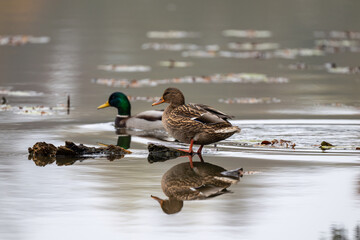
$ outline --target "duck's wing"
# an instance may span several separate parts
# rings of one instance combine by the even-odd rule
[[[225,120],[228,119],[232,119],[233,116],[231,116],[212,107],[204,104],[199,104],[192,103],[188,104],[196,108],[201,109],[202,109],[211,113]]]
[[[196,188],[190,188],[191,191],[198,192],[201,197],[205,198],[209,198],[224,194],[224,193],[228,193],[231,191],[229,191],[225,188],[229,185],[220,186],[216,186],[211,184],[205,184],[201,186]]]
[[[200,104],[193,104],[189,103],[191,104],[183,105],[174,110],[173,113],[174,114],[182,116],[188,118],[189,120],[196,121],[206,124],[208,124],[227,123],[227,118],[228,120],[229,116],[213,108],[206,105]]]

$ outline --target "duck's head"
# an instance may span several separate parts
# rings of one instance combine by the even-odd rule
[[[160,206],[165,214],[174,214],[180,212],[183,206],[183,202],[182,200],[178,200],[174,198],[166,199],[165,200],[155,196],[151,195],[152,196],[150,197],[159,202]]]
[[[176,88],[167,88],[164,92],[162,96],[159,100],[152,104],[152,106],[161,104],[162,103],[168,103],[174,106],[179,106],[185,104],[185,100],[184,96],[180,90]]]
[[[130,102],[125,94],[121,92],[115,92],[111,94],[107,102],[97,107],[97,109],[100,109],[108,107],[114,107],[118,109],[118,113],[119,115],[130,116],[131,114],[131,106]]]

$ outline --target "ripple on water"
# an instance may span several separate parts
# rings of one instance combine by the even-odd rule
[[[353,149],[360,146],[360,120],[315,119],[284,119],[278,120],[274,119],[270,120],[237,120],[231,122],[235,125],[239,126],[242,130],[240,134],[237,134],[228,139],[227,142],[234,141],[249,143],[253,143],[260,142],[264,140],[282,139],[291,141],[296,143],[296,148],[317,149],[321,142],[325,141],[337,146],[333,149]]]

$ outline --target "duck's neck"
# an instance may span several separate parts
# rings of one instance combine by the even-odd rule
[[[165,109],[163,115],[164,116],[168,116],[174,109],[178,107],[178,106],[173,104],[169,104]],[[164,117],[163,118],[164,120]]]
[[[126,118],[131,116],[131,106],[129,105],[124,104],[120,107],[117,107],[118,113],[118,117],[122,118]]]
[[[126,122],[129,117],[125,117],[121,115],[117,115],[115,119],[115,127],[118,128],[126,128]]]

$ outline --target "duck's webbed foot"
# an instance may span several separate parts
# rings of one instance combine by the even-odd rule
[[[190,145],[188,150],[180,149],[177,150],[181,151],[186,152],[190,154],[191,156],[193,153],[193,149],[192,149],[194,141],[195,140],[191,139]]]

